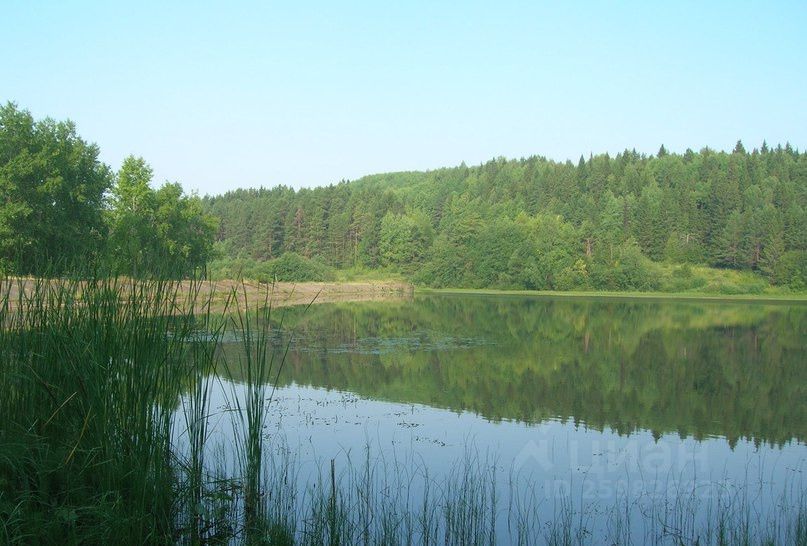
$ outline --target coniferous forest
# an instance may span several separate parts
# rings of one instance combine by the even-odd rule
[[[759,292],[768,284],[800,289],[807,287],[807,156],[788,145],[762,145],[749,151],[739,141],[730,153],[704,149],[675,154],[661,147],[656,155],[643,155],[629,149],[613,157],[603,154],[580,158],[578,162],[557,162],[538,156],[517,160],[495,159],[478,166],[375,175],[322,188],[295,190],[281,185],[272,189],[240,190],[204,199],[206,209],[220,220],[217,246],[221,257],[212,268],[223,277],[235,270],[275,272],[277,268],[261,268],[261,263],[280,264],[293,252],[297,262],[340,269],[377,270],[401,274],[419,284],[440,287],[483,287],[552,290],[582,289]]]
[[[152,170],[143,158],[127,157],[117,173],[98,160],[99,148],[82,140],[72,122],[38,121],[11,102],[0,109],[0,270],[8,274],[58,275],[88,265],[116,274],[178,277],[198,275],[296,281],[372,276],[398,276],[424,286],[552,290],[650,290],[760,293],[772,286],[796,291],[807,289],[807,155],[786,144],[748,149],[739,141],[730,153],[707,149],[672,154],[662,146],[654,156],[627,150],[614,156],[600,154],[562,163],[538,156],[517,160],[495,159],[480,165],[374,175],[325,187],[295,190],[287,186],[240,190],[202,198],[186,194],[178,183],[167,183],[154,190]]]

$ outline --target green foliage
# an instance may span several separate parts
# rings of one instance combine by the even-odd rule
[[[675,287],[687,290],[757,290],[764,285],[757,274],[780,286],[777,265],[787,252],[807,249],[807,156],[787,146],[748,151],[739,147],[729,154],[708,149],[678,155],[665,150],[657,156],[647,156],[628,150],[613,157],[604,154],[561,164],[538,156],[514,161],[498,158],[478,166],[376,175],[323,188],[296,191],[286,188],[235,191],[204,199],[207,210],[221,219],[220,238],[233,258],[241,254],[263,261],[292,250],[337,268],[397,272],[420,284],[437,287],[497,287],[501,288],[651,290]],[[671,281],[666,269],[660,273],[643,257],[658,263],[701,265],[754,272],[748,279],[711,283],[709,275]]]
[[[98,160],[99,148],[80,139],[72,122],[56,122],[50,119],[35,122],[29,112],[18,109],[12,102],[0,107],[0,225],[0,269],[22,274],[28,274],[46,270],[52,274],[58,274],[78,263],[85,265],[96,258],[102,250],[106,229],[102,215],[104,194],[111,184],[110,170]]]
[[[774,271],[774,277],[777,281],[777,283],[783,285],[795,290],[803,290],[807,289],[807,251],[800,250],[798,251],[791,251],[784,253],[776,265]]]
[[[738,272],[733,275],[715,276],[706,283],[704,287],[705,292],[730,295],[743,294],[760,294],[764,292],[768,286],[767,280],[747,272]]]
[[[183,341],[196,324],[191,314],[176,316],[174,287],[164,284],[125,285],[116,281],[31,281],[25,288],[27,297],[19,299],[24,285],[0,279],[0,363],[0,408],[5,419],[0,427],[0,535],[5,543],[12,536],[20,543],[99,543],[124,539],[132,543],[171,543],[180,507],[176,486],[179,466],[171,454],[171,421],[177,399],[194,368],[188,365],[189,346]],[[19,517],[6,519],[10,505]]]
[[[654,265],[647,257],[643,255],[636,241],[628,241],[618,247],[614,261],[610,262],[595,261],[591,265],[591,285],[603,289],[613,290],[644,291],[655,290],[659,288],[658,276]]]
[[[134,277],[154,275],[172,278],[190,276],[204,267],[211,255],[213,238],[217,225],[217,219],[203,212],[200,198],[184,194],[180,184],[166,183],[156,191],[151,188],[152,170],[143,159],[129,156],[124,161],[112,190],[111,202],[112,206],[107,216],[110,228],[108,254],[112,269],[116,273],[130,275]]]
[[[202,200],[171,183],[152,189],[152,170],[142,158],[128,157],[115,177],[98,159],[98,148],[81,140],[71,122],[34,121],[30,114],[9,103],[0,112],[0,271],[15,274],[58,275],[75,267],[106,266],[114,273],[140,277],[180,277],[201,274],[212,257],[214,237],[224,253],[214,276],[238,261],[253,276],[266,279],[278,272],[293,279],[329,278],[328,272],[301,262],[265,266],[289,252],[341,270],[379,270],[431,286],[567,289],[652,290],[669,284],[654,279],[651,261],[698,264],[753,272],[777,286],[801,287],[799,261],[791,252],[807,252],[807,156],[789,146],[748,150],[738,144],[731,154],[705,149],[678,155],[663,148],[653,157],[626,150],[612,158],[607,153],[561,164],[538,156],[519,160],[495,159],[478,166],[375,175],[322,188],[295,190],[285,187],[236,191]],[[674,286],[723,292],[764,287],[764,282],[689,283],[677,278]]]
[[[286,252],[278,258],[266,261],[257,261],[250,258],[231,259],[223,258],[212,261],[209,267],[209,277],[214,280],[233,279],[249,279],[264,283],[281,282],[299,282],[332,281],[336,279],[335,271],[330,267],[314,259],[310,259],[292,252]]]
[[[433,237],[433,231],[428,218],[423,212],[419,211],[413,215],[407,214],[400,215],[389,212],[382,218],[379,234],[379,250],[380,262],[382,266],[393,266],[412,273],[423,260],[427,248],[431,245]]]
[[[669,274],[660,276],[659,280],[661,290],[668,292],[672,292],[679,293],[698,290],[706,284],[707,280],[700,275],[696,275],[692,267],[687,262],[682,265],[673,267]]]
[[[557,279],[567,277],[564,272],[570,272],[576,262],[574,248],[577,244],[578,235],[574,227],[557,215],[539,215],[532,217],[522,214],[515,220],[523,237],[521,243],[511,255],[508,261],[508,267],[511,277],[517,285],[528,289],[543,290],[561,289],[563,282]],[[572,281],[567,281],[569,286],[578,286]]]
[[[435,240],[429,252],[426,264],[413,275],[413,281],[435,287],[463,286],[463,280],[465,276],[466,264],[458,258],[459,248],[444,235],[440,235]]]
[[[285,253],[278,258],[265,263],[260,270],[257,280],[264,282],[272,282],[276,280],[283,282],[328,281],[335,278],[332,268],[318,261],[301,256],[295,253]]]
[[[54,276],[75,270],[85,271],[94,267],[108,267],[112,272],[140,277],[149,276],[179,277],[192,275],[201,270],[210,256],[217,220],[203,211],[199,197],[184,195],[180,185],[167,183],[156,191],[151,188],[152,170],[142,158],[127,157],[116,177],[98,158],[98,147],[81,140],[72,122],[34,121],[30,114],[10,103],[0,108],[0,215],[0,272]]]

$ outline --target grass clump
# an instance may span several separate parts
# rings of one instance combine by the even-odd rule
[[[170,444],[172,412],[182,386],[192,380],[186,367],[187,347],[183,340],[192,324],[188,317],[177,316],[175,284],[160,282],[129,283],[114,280],[38,282],[26,293],[12,281],[3,282],[0,309],[0,412],[4,417],[0,434],[0,505],[6,538],[13,542],[100,542],[124,536],[140,542],[166,543],[173,541],[177,514],[174,492],[177,475]]]

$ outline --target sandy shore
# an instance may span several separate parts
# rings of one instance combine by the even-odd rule
[[[213,311],[222,311],[228,301],[237,301],[242,307],[245,302],[252,306],[265,302],[275,307],[341,302],[400,300],[411,299],[414,291],[412,285],[397,281],[340,282],[316,282],[264,284],[251,281],[224,280],[220,281],[170,281],[165,285],[176,292],[176,298],[182,309],[181,300],[193,300],[196,307],[203,307],[210,301]],[[25,299],[29,299],[39,290],[57,294],[60,286],[74,287],[69,290],[79,295],[87,283],[83,281],[47,280],[28,278],[9,278],[0,280],[0,305],[7,303],[10,308],[15,308]],[[150,284],[126,279],[117,279],[117,286],[122,297]]]
[[[247,281],[202,282],[200,295],[204,301],[209,297],[218,302],[236,292],[239,302],[246,301],[252,304],[267,300],[274,307],[340,302],[397,300],[410,299],[414,292],[413,286],[403,282],[391,281],[351,282],[316,282],[263,284]],[[192,283],[183,281],[185,291],[193,287]]]

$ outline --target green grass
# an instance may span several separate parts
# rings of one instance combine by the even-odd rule
[[[422,294],[456,294],[510,296],[546,297],[557,298],[603,298],[626,299],[661,300],[735,302],[784,303],[807,303],[807,294],[801,293],[776,292],[761,294],[739,294],[729,295],[693,292],[647,292],[625,291],[548,291],[448,288],[437,288],[418,287],[415,291]]]
[[[597,285],[593,278],[582,278],[580,287],[566,291],[539,291],[539,293],[553,295],[569,294],[591,296],[610,296],[617,294],[632,297],[645,297],[649,295],[680,298],[722,298],[726,301],[738,299],[753,299],[798,301],[807,299],[807,292],[793,290],[785,286],[774,286],[758,272],[708,267],[704,265],[647,262],[648,272],[653,289],[645,291],[631,290],[596,290],[584,287]],[[281,281],[290,282],[313,281],[346,282],[372,282],[385,281],[408,282],[411,277],[394,268],[370,268],[359,266],[342,269],[332,269],[316,262],[289,254],[298,260],[290,259],[286,267],[273,269],[271,265],[284,259],[267,262],[257,262],[253,260],[219,260],[210,265],[210,274],[212,279],[244,278],[264,282]],[[503,291],[518,294],[532,294],[536,291],[509,289]],[[488,289],[475,289],[476,293],[485,293]],[[459,287],[449,287],[445,290],[463,290]]]
[[[646,291],[630,290],[595,290],[582,288],[560,291],[542,291],[511,289],[496,289],[451,287],[436,289],[425,286],[418,286],[418,290],[429,291],[480,293],[510,293],[518,295],[570,295],[612,297],[618,295],[630,297],[646,297],[716,299],[727,301],[745,299],[777,301],[781,300],[792,301],[807,300],[807,292],[790,290],[791,288],[771,285],[766,278],[754,272],[716,268],[700,265],[664,263],[651,263],[653,277],[658,288]],[[354,268],[336,271],[336,279],[343,282],[363,280],[370,281],[382,281],[386,280],[405,281],[407,276],[393,269],[376,269]]]
[[[405,275],[393,269],[385,268],[375,268],[373,269],[361,267],[353,267],[355,268],[342,269],[336,270],[336,280],[342,282],[364,282],[385,281],[406,282],[407,279]]]
[[[266,445],[267,402],[273,395],[271,384],[283,366],[285,349],[271,347],[269,291],[262,300],[249,302],[237,290],[224,295],[227,313],[214,315],[196,291],[179,290],[178,283],[111,279],[36,281],[32,294],[13,298],[14,280],[0,282],[0,520],[0,544],[396,544],[599,543],[593,531],[605,521],[611,541],[662,544],[807,543],[807,505],[800,484],[771,519],[758,520],[744,496],[732,495],[722,504],[704,506],[684,492],[671,503],[640,506],[648,514],[647,535],[633,536],[623,516],[641,500],[617,499],[612,506],[588,506],[561,499],[545,521],[541,507],[548,501],[539,489],[519,486],[500,491],[492,463],[470,454],[446,478],[434,479],[425,465],[406,466],[374,456],[368,448],[361,460],[326,464],[312,484],[300,490],[300,465],[282,446]],[[211,443],[211,392],[218,373],[236,365],[247,370],[244,390],[230,393],[227,412],[236,435],[234,446]],[[238,334],[245,346],[245,362],[226,362],[217,344],[228,329]],[[703,525],[698,523],[707,508],[712,510]]]
[[[653,276],[657,283],[657,288],[651,291],[574,289],[566,291],[542,291],[511,289],[496,289],[451,287],[438,289],[418,285],[417,290],[425,292],[496,294],[569,296],[602,297],[658,298],[693,299],[716,299],[722,301],[751,300],[758,301],[807,301],[807,292],[794,290],[784,287],[770,285],[767,279],[754,272],[715,268],[701,265],[662,263],[653,263]],[[360,281],[408,281],[407,276],[393,269],[377,269],[353,268],[336,271],[336,280],[341,282]]]

